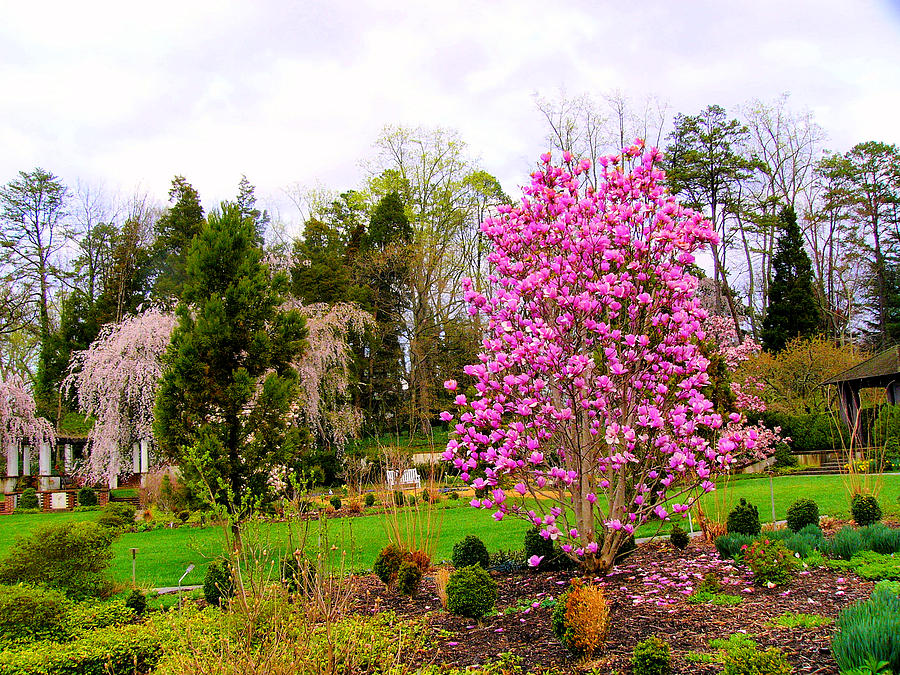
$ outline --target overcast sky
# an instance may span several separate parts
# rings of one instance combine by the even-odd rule
[[[367,2],[363,0],[237,2],[196,0],[85,2],[7,2],[0,27],[0,183],[36,166],[51,170],[72,186],[78,180],[129,193],[139,188],[164,201],[173,174],[184,174],[200,192],[206,207],[232,195],[243,172],[266,199],[284,203],[282,188],[293,183],[343,189],[357,186],[364,175],[359,163],[372,154],[372,144],[385,124],[440,126],[457,129],[485,170],[498,176],[509,194],[515,194],[545,144],[545,129],[533,95],[603,93],[617,88],[637,99],[652,93],[669,103],[671,113],[694,114],[713,102],[733,111],[751,98],[770,100],[789,91],[792,108],[810,108],[829,135],[829,147],[841,151],[862,140],[900,141],[900,2],[856,0],[770,1],[537,2],[526,0]]]

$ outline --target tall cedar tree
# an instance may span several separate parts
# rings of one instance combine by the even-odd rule
[[[811,261],[803,247],[803,241],[795,212],[790,208],[784,208],[779,215],[779,225],[781,230],[772,264],[774,275],[769,295],[770,303],[765,317],[761,336],[764,349],[772,354],[781,351],[790,340],[798,337],[810,337],[816,334],[820,326],[820,314],[814,291]]]
[[[288,285],[286,276],[280,273],[271,276],[263,263],[254,222],[242,216],[239,206],[225,203],[220,212],[210,214],[207,224],[189,247],[182,298],[177,310],[178,322],[165,358],[165,369],[156,404],[154,430],[162,453],[179,464],[188,481],[208,487],[217,501],[234,513],[265,497],[271,470],[292,463],[296,448],[296,434],[289,424],[290,409],[297,397],[297,376],[290,363],[305,349],[306,323],[297,311],[282,311],[283,295]]]
[[[177,301],[181,297],[182,289],[185,283],[188,249],[194,237],[200,233],[204,225],[204,213],[198,193],[183,176],[175,176],[169,194],[171,205],[155,224],[155,235],[154,254],[158,272],[154,286],[153,294],[154,298],[165,303]]]

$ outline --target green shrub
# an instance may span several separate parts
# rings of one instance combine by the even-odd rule
[[[873,551],[860,551],[851,558],[847,567],[852,570],[859,576],[870,580],[900,579],[900,558],[890,555],[880,554]]]
[[[508,573],[527,569],[529,567],[528,562],[523,550],[499,550],[489,555],[489,563],[488,567],[502,573]]]
[[[145,593],[139,589],[132,589],[129,593],[125,600],[125,606],[134,612],[135,616],[141,616],[147,611],[147,598]]]
[[[19,497],[18,500],[17,508],[22,509],[39,509],[39,503],[37,493],[34,488],[26,488]]]
[[[780,649],[773,648],[763,651],[754,646],[745,646],[727,650],[723,662],[722,675],[790,675],[794,670]]]
[[[736,533],[719,536],[715,541],[715,546],[721,558],[736,560],[740,559],[744,547],[749,546],[754,540],[754,536]]]
[[[58,589],[73,599],[104,595],[109,591],[110,585],[106,572],[113,555],[110,548],[117,533],[91,522],[67,523],[45,524],[35,528],[30,535],[19,538],[0,561],[0,583],[12,584],[19,583],[48,586]]]
[[[857,493],[851,498],[851,511],[854,521],[861,526],[866,526],[880,521],[882,514],[881,508],[877,500],[874,496],[869,494]]]
[[[735,533],[753,536],[758,535],[761,531],[758,509],[755,505],[748,503],[745,498],[741,498],[739,503],[734,508],[727,516],[727,532],[731,534]]]
[[[126,606],[126,601],[121,598],[115,598],[108,601],[83,601],[72,605],[67,614],[66,619],[67,630],[71,636],[77,637],[100,628],[122,625],[134,622],[135,614],[131,607]]]
[[[712,572],[707,572],[701,582],[694,591],[699,592],[707,592],[715,594],[723,592],[724,589],[718,577]]]
[[[455,491],[454,491],[449,494],[449,499],[456,501],[459,500],[459,494]]]
[[[474,565],[478,565],[486,569],[489,564],[489,555],[486,547],[482,540],[475,535],[470,534],[460,541],[454,544],[452,552],[452,561],[454,566],[458,569]]]
[[[93,506],[97,506],[98,500],[96,492],[91,487],[84,486],[77,492],[77,501],[78,505],[88,507]]]
[[[548,538],[544,538],[540,533],[540,528],[534,527],[525,532],[524,538],[524,553],[526,560],[534,556],[543,558],[540,568],[545,568],[549,567],[551,561],[555,558],[556,554],[553,541]]]
[[[577,655],[585,655],[589,657],[604,644],[608,632],[610,620],[609,607],[602,587],[586,585],[579,579],[573,579],[568,589],[558,597],[551,613],[551,626],[555,634],[565,648]]]
[[[374,506],[376,499],[374,493],[369,492],[365,495],[363,499],[364,505],[370,508]]]
[[[836,620],[836,631],[832,639],[831,648],[835,658],[842,672],[863,666],[868,659],[873,658],[878,661],[886,661],[893,672],[900,673],[900,598],[887,587],[878,584],[869,599],[855,603],[841,611]]]
[[[314,563],[306,559],[293,554],[288,554],[281,560],[281,582],[289,592],[295,593],[299,592],[308,596],[315,587],[317,576],[317,569]]]
[[[451,574],[446,587],[447,597],[447,608],[450,613],[478,620],[493,610],[497,599],[497,585],[488,572],[479,566],[470,566],[457,570]]]
[[[396,582],[399,570],[404,558],[404,553],[396,544],[389,544],[379,552],[372,569],[380,580],[384,583],[387,588],[392,588]]]
[[[423,574],[419,566],[411,560],[405,559],[401,564],[397,573],[397,587],[399,592],[403,595],[414,597],[418,592],[421,582]]]
[[[127,502],[109,502],[103,508],[100,516],[96,522],[100,525],[121,531],[133,527],[135,520],[135,507],[131,504]]]
[[[795,467],[798,463],[798,459],[791,451],[790,447],[786,443],[782,443],[777,446],[773,455],[774,459],[774,467],[781,468]]]
[[[793,576],[796,564],[795,559],[781,540],[767,538],[752,542],[743,552],[743,561],[750,567],[757,583],[781,585],[790,581]]]
[[[217,606],[221,606],[223,600],[227,600],[233,596],[234,590],[233,578],[230,567],[227,561],[223,559],[210,561],[204,578],[203,589],[204,597],[209,604]]]
[[[4,642],[20,642],[51,638],[60,633],[69,604],[65,595],[57,590],[16,584],[12,585],[0,586],[0,638]]]
[[[395,505],[399,507],[405,506],[406,499],[405,494],[399,490],[395,490],[393,493],[393,500]]]
[[[676,549],[681,550],[686,549],[689,543],[689,535],[679,524],[674,523],[670,531],[670,542]]]
[[[818,506],[814,500],[807,498],[800,498],[792,503],[787,512],[787,526],[791,531],[798,532],[808,525],[819,525],[819,510]]]
[[[845,560],[849,560],[864,547],[862,535],[857,529],[850,526],[846,526],[834,534],[831,539],[827,541],[823,548],[823,552],[831,557],[837,558]]]
[[[340,497],[334,494],[328,501],[335,510],[340,510],[342,505]]]
[[[636,644],[631,660],[632,666],[633,675],[668,675],[671,671],[671,651],[668,643],[656,636],[652,636]]]
[[[406,498],[407,504],[411,506],[415,505],[417,502],[417,497],[413,494],[409,494]]]

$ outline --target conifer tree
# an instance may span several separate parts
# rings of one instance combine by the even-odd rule
[[[820,327],[820,313],[814,291],[811,261],[803,246],[803,241],[795,212],[790,208],[784,208],[779,216],[779,224],[781,231],[773,260],[773,279],[769,295],[770,303],[763,324],[761,337],[764,350],[774,353],[781,351],[789,340],[799,337],[810,337],[816,334]]]
[[[305,346],[305,323],[299,312],[282,310],[288,280],[282,272],[271,275],[263,263],[254,222],[242,216],[239,206],[225,203],[220,212],[214,212],[188,249],[185,284],[177,312],[178,322],[165,358],[165,368],[156,404],[154,430],[162,453],[178,463],[186,479],[207,487],[217,502],[225,504],[232,513],[239,513],[254,500],[265,497],[273,470],[293,464],[297,448],[290,421],[291,406],[297,400],[297,375],[291,364]]]

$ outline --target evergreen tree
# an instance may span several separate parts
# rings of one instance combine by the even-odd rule
[[[814,291],[811,261],[803,246],[803,241],[795,212],[790,208],[784,208],[779,216],[780,233],[772,263],[774,275],[769,295],[770,303],[765,317],[761,336],[764,349],[773,353],[781,351],[788,341],[799,336],[811,338],[820,328],[820,314]]]
[[[271,471],[294,463],[298,436],[289,424],[291,404],[297,400],[297,375],[291,364],[305,346],[305,324],[298,312],[281,310],[288,283],[284,273],[271,275],[263,263],[253,220],[243,217],[237,204],[224,204],[220,213],[215,211],[189,248],[182,298],[177,310],[178,322],[165,358],[165,368],[156,403],[154,430],[162,453],[179,464],[187,480],[204,486],[234,514],[266,495]]]
[[[194,237],[201,232],[204,222],[204,212],[200,203],[199,194],[183,176],[175,176],[168,196],[172,205],[157,221],[155,225],[156,238],[154,251],[158,273],[155,281],[153,295],[156,299],[166,302],[178,301],[186,278],[187,251]]]
[[[294,246],[294,253],[299,262],[291,271],[293,295],[307,304],[320,303],[330,304],[346,300],[350,281],[350,274],[346,265],[344,245],[336,231],[327,224],[313,217],[306,223],[302,240],[298,240]]]

